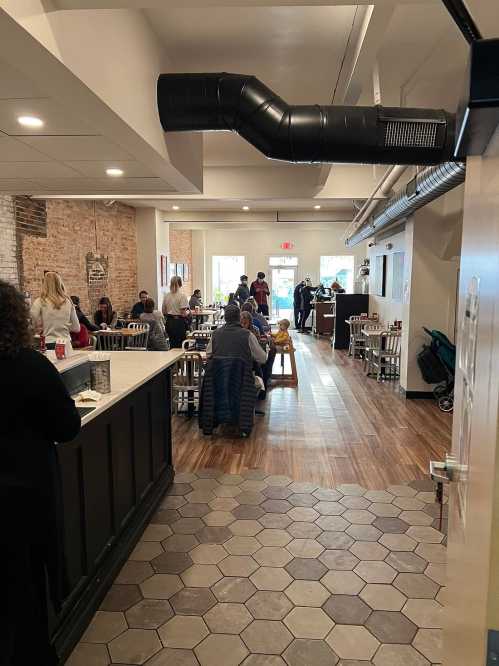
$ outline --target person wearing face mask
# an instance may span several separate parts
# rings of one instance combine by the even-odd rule
[[[250,295],[254,297],[258,306],[258,312],[265,316],[269,316],[268,297],[270,294],[269,286],[265,280],[265,273],[261,272],[257,272],[257,279],[251,284],[250,291]]]
[[[240,278],[240,283],[234,295],[236,300],[239,304],[240,308],[250,296],[250,291],[248,285],[248,276],[242,275]]]

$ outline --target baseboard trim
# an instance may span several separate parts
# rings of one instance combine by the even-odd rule
[[[401,387],[400,390],[401,394],[407,399],[434,399],[434,394],[430,391],[407,391]]]

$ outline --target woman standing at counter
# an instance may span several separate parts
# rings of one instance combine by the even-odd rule
[[[181,278],[177,276],[173,276],[170,281],[170,292],[165,295],[162,308],[163,313],[166,317],[166,328],[170,342],[170,348],[181,348],[182,344],[186,337],[187,318],[189,310],[189,306],[187,298],[182,291],[182,282]]]
[[[80,417],[56,369],[46,357],[33,349],[29,321],[29,313],[22,294],[6,282],[0,281],[0,400],[6,417],[0,420],[0,570],[5,619],[0,624],[0,662],[6,666],[34,664],[53,666],[59,663],[55,650],[49,639],[47,610],[46,583],[48,578],[51,600],[58,610],[65,595],[64,564],[59,496],[55,443],[72,440],[80,430]],[[53,277],[49,277],[48,285],[59,284]],[[49,302],[50,291],[45,291],[45,299]],[[52,305],[47,311],[58,310]],[[65,300],[60,307],[66,307]]]
[[[71,343],[71,332],[76,333],[80,331],[80,324],[73,304],[66,292],[61,278],[57,272],[47,271],[44,276],[40,297],[35,300],[31,309],[31,316],[35,329],[40,328],[42,333],[45,337],[47,348],[54,348],[57,339],[63,339]]]

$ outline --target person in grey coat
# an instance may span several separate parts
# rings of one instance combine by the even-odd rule
[[[241,307],[246,301],[250,296],[250,291],[248,285],[248,276],[242,275],[240,278],[240,283],[234,295],[235,298]]]

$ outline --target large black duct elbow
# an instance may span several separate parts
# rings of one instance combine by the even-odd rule
[[[236,131],[269,158],[298,163],[356,163],[432,165],[451,159],[454,147],[454,117],[442,110],[372,107],[353,107],[306,105],[289,105],[254,76],[223,73],[203,74],[161,74],[158,80],[157,91],[159,115],[164,131]]]

